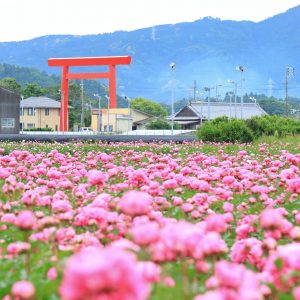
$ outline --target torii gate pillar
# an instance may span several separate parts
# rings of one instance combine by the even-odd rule
[[[48,66],[55,67],[62,67],[61,97],[60,124],[60,131],[68,131],[68,83],[70,79],[92,79],[109,78],[109,90],[110,108],[117,108],[116,93],[116,65],[127,65],[131,63],[131,56],[118,56],[116,57],[92,57],[70,58],[48,58]],[[108,72],[92,73],[69,73],[69,67],[88,66],[97,66],[101,66],[105,65],[108,66]]]

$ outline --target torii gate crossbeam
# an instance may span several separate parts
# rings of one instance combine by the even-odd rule
[[[48,66],[53,67],[62,67],[61,97],[60,124],[60,131],[68,131],[68,84],[69,80],[76,79],[96,79],[109,78],[109,90],[110,108],[116,108],[117,104],[116,97],[116,65],[127,65],[131,63],[131,56],[116,56],[114,57],[90,57],[68,58],[48,58]],[[69,67],[88,66],[102,66],[104,65],[108,66],[108,72],[90,73],[69,73]]]

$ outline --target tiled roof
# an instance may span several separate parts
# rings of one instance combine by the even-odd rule
[[[27,98],[20,102],[21,107],[28,108],[60,108],[60,102],[56,101],[47,97],[40,96],[42,97],[31,97]]]
[[[243,119],[247,119],[256,116],[260,116],[268,114],[257,104],[255,103],[244,103],[242,108],[241,102],[236,104],[232,103],[232,104],[225,102],[193,102],[186,106],[192,111],[193,111],[198,118],[208,119],[210,113],[210,119],[214,119],[218,117],[224,116],[241,118],[241,115],[243,115]],[[181,110],[174,114],[174,119],[179,118],[177,119],[182,119],[182,117],[177,116]],[[170,115],[168,119],[173,118]],[[189,119],[189,117],[185,117],[185,119]],[[193,117],[190,118],[193,119]]]

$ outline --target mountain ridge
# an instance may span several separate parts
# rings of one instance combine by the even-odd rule
[[[123,31],[94,35],[49,35],[20,42],[6,42],[0,43],[0,63],[4,63],[37,68],[51,74],[60,74],[60,68],[47,68],[47,58],[52,57],[101,56],[132,55],[132,65],[127,67],[117,67],[118,93],[134,97],[141,96],[157,101],[170,102],[172,83],[173,78],[169,66],[169,62],[176,62],[175,87],[176,98],[190,97],[193,81],[197,79],[199,95],[203,90],[204,86],[214,86],[221,83],[220,91],[224,93],[231,88],[226,81],[231,78],[240,83],[240,75],[235,69],[236,64],[245,66],[245,90],[260,93],[269,91],[268,80],[273,79],[273,93],[278,96],[284,95],[284,67],[289,65],[299,69],[298,55],[300,48],[300,5],[287,11],[259,22],[223,20],[207,17],[191,22],[155,26],[155,30],[151,27],[128,31]],[[290,92],[294,95],[300,93],[298,76],[290,80]]]

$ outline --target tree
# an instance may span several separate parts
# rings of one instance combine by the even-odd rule
[[[137,98],[132,100],[131,103],[131,108],[133,108],[152,115],[155,116],[159,117],[163,117],[167,116],[168,112],[167,111],[162,105],[157,103],[150,100],[144,99],[140,97]]]
[[[264,99],[258,101],[260,106],[270,115],[285,115],[286,110],[285,103],[283,102],[281,102],[275,99]]]
[[[46,92],[46,90],[36,83],[29,83],[31,84],[27,84],[23,90],[23,92],[24,98],[33,97],[44,96]]]
[[[21,89],[21,85],[19,84],[18,83],[15,78],[7,77],[0,80],[0,86],[16,92],[19,93],[20,93]]]

